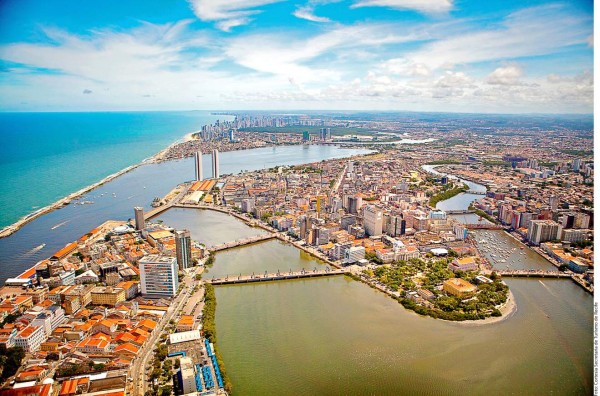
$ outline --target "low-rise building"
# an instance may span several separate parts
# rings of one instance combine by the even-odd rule
[[[443,283],[443,290],[449,294],[461,298],[469,297],[474,294],[477,288],[476,286],[463,279],[459,278],[451,278]]]
[[[98,286],[93,289],[91,293],[92,299],[92,304],[96,305],[100,305],[115,306],[120,302],[125,301],[125,290],[121,288],[106,287]]]
[[[478,269],[478,265],[474,256],[466,256],[468,257],[456,258],[448,265],[448,269],[452,270],[454,272],[459,271],[457,270],[464,271],[473,271]]]
[[[47,337],[43,327],[39,326],[29,325],[18,333],[14,340],[15,346],[22,347],[25,351],[30,353],[38,350],[43,342],[46,341]]]

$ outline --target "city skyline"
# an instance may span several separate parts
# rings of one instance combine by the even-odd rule
[[[508,113],[591,113],[593,104],[593,15],[591,2],[485,2],[434,0],[418,2],[403,0],[296,1],[248,0],[235,2],[198,0],[174,2],[167,8],[160,2],[105,3],[102,14],[89,5],[58,2],[51,6],[35,1],[4,3],[0,8],[0,57],[2,70],[0,111],[57,111],[233,109],[311,110],[315,109]]]

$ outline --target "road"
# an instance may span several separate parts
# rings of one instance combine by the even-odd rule
[[[131,392],[134,395],[144,396],[149,380],[146,379],[146,374],[145,369],[149,360],[153,354],[152,352],[156,344],[158,339],[163,332],[165,327],[169,322],[181,309],[183,304],[187,302],[197,281],[195,281],[194,277],[196,273],[197,267],[184,276],[182,283],[184,288],[180,294],[174,299],[166,313],[163,316],[147,341],[141,349],[130,370],[130,375],[133,380]]]

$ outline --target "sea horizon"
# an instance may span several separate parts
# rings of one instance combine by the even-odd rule
[[[41,209],[51,205],[69,196],[127,168],[141,163],[192,132],[199,130],[205,124],[213,122],[220,117],[201,112],[160,112],[0,112],[0,132],[6,142],[0,150],[0,172],[5,180],[0,187],[0,228],[7,227]]]

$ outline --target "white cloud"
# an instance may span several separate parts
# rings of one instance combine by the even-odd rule
[[[564,15],[558,7],[552,6],[546,6],[527,9],[513,13],[506,19],[500,28],[474,30],[435,41],[406,56],[411,62],[425,64],[430,68],[448,68],[455,65],[496,60],[508,60],[525,57],[555,53],[571,45],[585,43],[590,29],[586,18],[576,16]]]
[[[189,1],[196,16],[203,21],[213,21],[217,22],[216,26],[223,31],[228,31],[234,27],[247,24],[252,20],[249,16],[259,13],[258,7],[278,2],[284,0],[189,0]]]
[[[415,63],[407,59],[392,59],[382,63],[380,66],[382,69],[390,73],[400,75],[414,77],[422,76],[422,77],[431,75],[431,71],[428,66],[422,63]]]
[[[352,8],[377,6],[398,9],[410,9],[425,13],[442,13],[447,12],[453,8],[453,0],[359,0],[352,5]]]
[[[522,77],[523,73],[520,67],[516,64],[512,64],[495,69],[487,78],[487,83],[493,85],[504,85],[508,86],[513,85],[522,85],[522,83],[518,80]]]
[[[224,52],[233,62],[255,71],[277,75],[303,83],[310,81],[327,81],[340,79],[345,71],[356,72],[356,59],[360,56],[361,64],[365,65],[369,62],[375,62],[374,52],[381,46],[411,41],[418,39],[419,35],[409,34],[399,34],[397,27],[393,25],[383,24],[363,24],[350,26],[337,26],[321,34],[305,39],[294,39],[273,34],[265,35],[243,35],[229,40]],[[363,56],[366,49],[370,51],[369,59]],[[337,59],[344,60],[339,63],[335,63]],[[324,56],[328,59],[320,61]]]
[[[308,20],[314,22],[318,22],[322,23],[331,22],[330,18],[316,16],[314,13],[314,7],[308,5],[306,6],[297,8],[293,15],[298,18]]]

